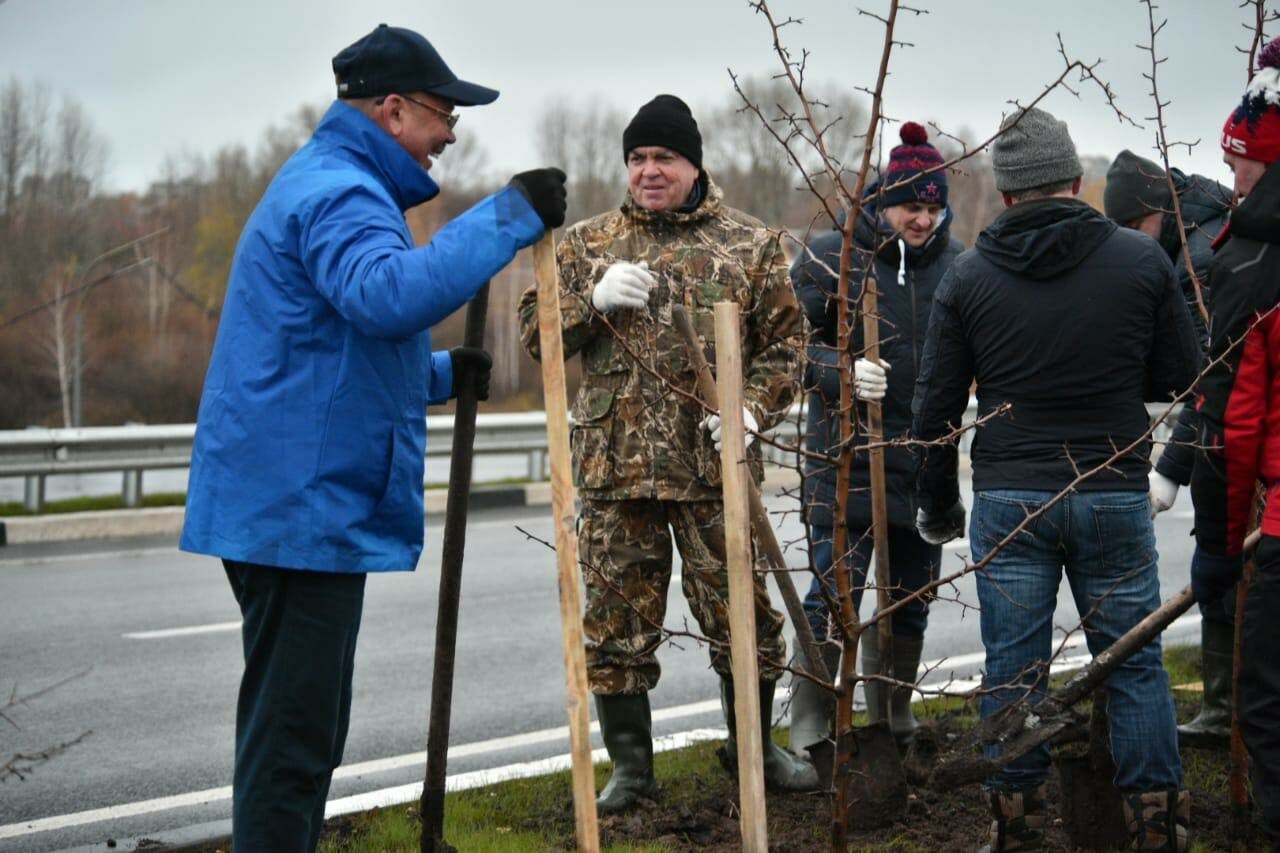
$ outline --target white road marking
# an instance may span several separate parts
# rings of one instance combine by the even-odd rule
[[[239,630],[242,622],[238,620],[227,622],[213,623],[195,626],[125,633],[122,638],[145,640],[223,632]]]
[[[208,789],[0,826],[0,840],[180,808],[229,801],[233,792],[230,786]],[[569,756],[494,768],[446,777],[448,791],[481,786],[503,779],[527,777],[563,768],[546,762],[564,761],[563,767],[568,767]],[[450,748],[447,755],[450,760],[559,740],[569,742],[569,728],[564,726],[524,734],[497,738]],[[333,773],[335,780],[425,764],[425,751],[341,766]],[[720,710],[719,700],[708,700],[658,710],[653,713],[654,720],[671,720]],[[669,736],[665,739],[669,749],[706,739],[726,736],[725,730],[702,729]],[[414,786],[401,786],[329,802],[326,814],[342,814],[347,812],[331,810],[338,804]],[[606,755],[603,749],[593,752],[593,761],[603,760]],[[416,794],[398,802],[406,802],[421,793],[422,784],[418,782]],[[591,729],[598,732],[598,723],[592,723]],[[664,738],[657,738],[654,745],[664,742]]]
[[[226,786],[0,826],[0,840],[185,807],[222,802],[231,799],[231,786]],[[555,757],[448,776],[445,789],[452,791],[484,786],[508,779],[525,778],[566,769],[572,765],[568,754]],[[377,790],[331,801],[326,805],[326,817],[417,800],[422,793],[421,782]],[[524,734],[498,738],[453,747],[447,752],[450,760],[570,738],[567,725]],[[425,751],[341,766],[334,773],[335,780],[425,764]],[[679,748],[701,741],[726,737],[725,729],[698,729],[655,738],[655,752]],[[654,720],[664,721],[718,711],[719,700],[707,700],[653,711]],[[962,680],[935,679],[921,686],[927,688],[944,688],[949,692],[967,692],[981,687],[981,676]],[[981,663],[985,654],[978,652],[926,662],[925,667],[962,667]],[[1055,673],[1077,669],[1089,662],[1089,654],[1064,657],[1053,663],[1050,670]],[[1199,613],[1188,613],[1174,622],[1169,629],[1190,629],[1200,623]],[[1084,645],[1084,636],[1072,636],[1063,646],[1069,650]],[[605,750],[598,749],[592,752],[593,763],[607,758]],[[598,731],[598,723],[592,723],[591,731]]]

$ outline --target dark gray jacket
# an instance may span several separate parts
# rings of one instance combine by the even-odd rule
[[[859,302],[868,265],[874,261],[874,275],[879,285],[880,357],[891,365],[882,412],[885,439],[906,438],[910,425],[910,405],[935,289],[948,266],[964,248],[950,237],[951,211],[946,208],[931,239],[918,249],[899,242],[880,220],[873,207],[866,207],[854,233],[855,250],[850,273],[849,296],[853,307]],[[837,466],[840,449],[840,378],[837,354],[837,278],[843,232],[834,229],[813,239],[791,269],[792,280],[811,327],[805,383],[808,394],[804,502],[810,524],[833,528]],[[915,509],[911,497],[916,465],[912,452],[906,447],[885,449],[886,489],[889,524],[914,529]],[[871,524],[870,473],[867,453],[857,453],[851,462],[851,487],[847,503],[846,524],[852,529],[863,529]],[[865,404],[856,403],[854,444],[866,443],[861,434],[866,421]],[[855,359],[865,351],[862,323],[857,321],[851,334],[852,353]],[[906,248],[906,263],[902,264],[902,247]]]
[[[1175,168],[1171,172],[1178,193],[1186,239],[1196,277],[1200,281],[1204,303],[1208,304],[1208,271],[1213,255],[1211,243],[1226,225],[1232,194],[1230,189],[1200,175],[1188,176]],[[1199,418],[1189,399],[1181,411],[1169,441],[1165,446],[1155,466],[1159,473],[1184,486],[1189,485],[1194,461]],[[1160,243],[1171,258],[1203,348],[1207,348],[1208,332],[1200,314],[1191,277],[1183,256],[1183,245],[1176,217],[1170,212],[1163,217]]]

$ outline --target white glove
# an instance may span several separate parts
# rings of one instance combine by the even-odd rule
[[[1175,502],[1180,485],[1176,482],[1153,469],[1149,474],[1149,499],[1151,514],[1153,519],[1160,513],[1171,508]]]
[[[715,449],[718,453],[722,448],[721,435],[721,418],[717,413],[704,418],[699,425],[710,432],[710,437],[714,444]],[[747,408],[743,406],[743,419],[746,432],[745,445],[748,448],[755,438],[754,432],[758,431],[758,425],[754,417]]]
[[[855,363],[855,374],[854,393],[860,399],[866,401],[879,401],[884,398],[887,387],[887,371],[892,368],[888,362],[881,360],[878,364],[866,358],[859,358]]]
[[[647,263],[634,264],[626,262],[616,262],[608,267],[600,280],[593,288],[592,303],[597,310],[608,313],[619,308],[643,308],[648,302],[650,289],[654,283],[654,278],[648,270]]]

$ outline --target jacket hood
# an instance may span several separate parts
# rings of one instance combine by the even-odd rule
[[[1021,202],[1010,207],[979,235],[974,248],[994,264],[1017,275],[1035,280],[1053,279],[1075,268],[1088,257],[1120,226],[1078,199],[1054,197]]]
[[[875,190],[874,183],[865,194],[860,216],[854,232],[854,243],[862,251],[874,251],[878,245],[877,257],[885,262],[895,266],[901,265],[902,258],[901,249],[906,248],[907,266],[914,267],[930,263],[946,249],[950,242],[950,229],[955,215],[950,207],[944,207],[939,217],[937,226],[926,242],[921,247],[913,247],[896,238],[895,233],[880,216],[878,206],[871,196]],[[842,209],[832,230],[841,231],[847,219],[848,211]]]
[[[328,148],[368,173],[386,190],[402,212],[433,198],[440,192],[439,187],[426,170],[386,132],[356,108],[337,100],[325,114],[312,137],[315,144]]]
[[[1280,161],[1269,166],[1252,190],[1231,214],[1230,235],[1270,243],[1280,243]]]

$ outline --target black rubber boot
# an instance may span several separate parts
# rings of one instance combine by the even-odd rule
[[[597,713],[603,741],[614,766],[611,777],[596,801],[598,811],[603,814],[617,813],[633,808],[641,797],[651,799],[657,796],[658,788],[653,769],[653,752],[651,714],[647,693],[629,695],[595,695]]]
[[[1043,848],[1043,834],[1047,821],[1046,790],[1043,784],[1034,788],[988,791],[990,809],[993,817],[990,833],[990,843],[980,848],[979,853],[999,853],[1003,851],[1018,851],[1022,853],[1039,853]]]
[[[1159,851],[1169,851],[1173,853],[1184,853],[1191,848],[1189,824],[1190,810],[1190,799],[1188,790],[1169,789],[1156,791],[1136,792],[1122,792],[1122,797],[1126,824],[1132,840],[1134,850]]]
[[[771,737],[773,698],[777,682],[761,680],[759,687],[761,713],[763,768],[766,785],[770,790],[787,791],[815,791],[820,785],[817,772],[811,763],[778,746]],[[721,701],[728,727],[728,739],[724,747],[721,759],[729,770],[736,773],[737,761],[736,728],[736,716],[734,710],[734,693],[732,681],[721,678]]]
[[[906,749],[912,742],[919,724],[912,710],[913,689],[906,687],[892,687],[886,704],[883,692],[888,686],[878,681],[863,681],[870,725],[884,720],[887,705],[889,727],[900,749]],[[923,637],[894,636],[893,644],[893,667],[887,670],[881,669],[877,626],[871,626],[863,634],[861,640],[862,671],[864,675],[880,674],[910,684],[915,684],[923,648]]]
[[[1202,621],[1202,672],[1203,692],[1201,709],[1194,719],[1178,727],[1179,740],[1188,746],[1226,746],[1230,739],[1234,632],[1234,625],[1207,621]]]
[[[790,733],[789,748],[796,756],[806,757],[809,747],[822,742],[830,737],[835,711],[835,696],[817,684],[812,679],[793,674],[790,687]],[[834,679],[841,651],[840,646],[833,642],[819,643],[827,671]],[[796,653],[794,665],[806,671],[810,670],[798,636],[794,642]]]

